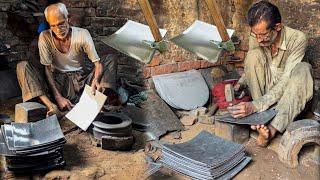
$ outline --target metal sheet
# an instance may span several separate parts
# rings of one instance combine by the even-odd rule
[[[14,144],[13,148],[29,148],[34,147],[52,142],[64,138],[62,131],[56,116],[54,115],[55,116],[51,116],[46,119],[32,123],[13,123],[12,126]]]
[[[222,41],[218,31],[217,27],[213,25],[197,20],[191,25],[191,26],[180,35],[177,36],[171,39],[171,41],[188,51],[189,51],[204,59],[209,61],[213,63],[217,62],[221,52],[221,50],[214,42],[218,43]],[[235,30],[228,29],[227,31],[229,36],[231,37],[234,31]]]
[[[233,163],[231,164],[227,164],[223,166],[220,170],[215,172],[206,171],[202,171],[192,168],[194,167],[189,167],[184,164],[178,164],[174,161],[167,160],[167,159],[162,161],[166,167],[166,165],[167,165],[172,167],[176,169],[180,169],[180,171],[184,171],[186,175],[187,174],[191,172],[193,173],[191,174],[196,174],[198,175],[212,177],[216,178],[222,176],[227,173],[234,168],[239,164],[246,158],[244,157],[243,157],[231,162]]]
[[[38,152],[23,154],[16,154],[16,151],[9,150],[8,146],[7,145],[4,137],[3,136],[3,127],[2,125],[0,132],[0,153],[1,155],[5,155],[7,157],[32,157],[32,158],[36,156],[47,155],[51,153],[53,153],[57,151],[61,151],[62,149],[62,147],[58,146],[59,147],[55,147],[52,149],[48,149]]]
[[[243,118],[234,118],[229,114],[228,114],[221,116],[215,116],[216,121],[220,121],[234,124],[253,125],[259,125],[266,124],[270,121],[275,117],[277,113],[276,110],[272,109],[268,109],[268,110],[259,113],[255,113]]]
[[[183,166],[188,169],[195,171],[201,174],[212,175],[217,176],[222,173],[224,173],[229,170],[236,166],[240,161],[242,161],[245,156],[245,153],[241,153],[240,155],[233,158],[221,165],[217,167],[213,168],[209,168],[204,166],[200,166],[189,161],[184,160],[181,158],[180,158],[173,156],[170,154],[163,153],[163,161],[170,162],[179,166]]]
[[[100,111],[105,102],[107,98],[104,94],[97,91],[95,95],[92,94],[92,89],[90,86],[86,85],[84,90],[79,101],[72,110],[68,112],[69,113],[65,116],[83,130],[86,131]]]
[[[153,37],[150,29],[149,26],[135,22],[130,20],[126,22],[126,24],[113,34],[107,37],[101,37],[101,41],[119,51],[127,55],[144,63],[149,63],[151,60],[155,52],[156,51],[149,46],[146,42],[153,42],[155,41]],[[164,37],[167,31],[163,29],[160,29],[161,36]]]
[[[153,80],[155,87],[161,98],[165,101],[171,106],[178,109],[191,110],[201,107],[208,101],[209,95],[209,90],[207,85],[205,81],[200,72],[193,70],[188,71],[176,73],[154,76],[153,75]]]
[[[133,128],[140,131],[145,132],[150,125],[150,123],[146,120],[145,115],[146,117],[146,112],[142,109],[135,106],[129,105],[125,106],[122,111],[124,112],[123,113],[130,117],[132,120],[132,124]]]
[[[147,91],[146,94],[148,98],[147,99],[141,106],[144,111],[145,111],[145,116],[142,118],[145,118],[145,122],[148,122],[150,125],[147,130],[147,134],[148,134],[150,138],[157,139],[163,135],[169,132],[176,131],[180,131],[184,129],[184,126],[174,113],[162,99],[153,91]]]
[[[202,175],[192,171],[184,169],[174,167],[172,164],[166,164],[164,161],[164,167],[166,167],[172,170],[182,174],[194,178],[192,179],[209,180],[217,179],[222,180],[231,179],[243,169],[251,160],[251,158],[250,157],[246,157],[235,167],[221,176],[219,177],[210,176]]]
[[[218,178],[216,179],[218,180],[222,180],[231,179],[236,175],[243,169],[244,169],[246,165],[250,162],[252,158],[250,157],[246,157],[240,164],[231,170],[229,172]]]
[[[162,163],[160,163],[148,162],[148,168],[145,174],[146,174],[146,177],[148,177],[160,170],[162,166]]]
[[[225,140],[210,133],[206,131],[201,131],[196,137],[189,141],[184,143],[171,145],[165,144],[163,146],[164,149],[172,152],[178,155],[188,159],[200,165],[204,166],[213,167],[217,167],[230,159],[239,153],[244,151],[244,146],[230,141]]]

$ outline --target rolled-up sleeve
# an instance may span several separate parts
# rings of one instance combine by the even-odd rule
[[[267,110],[268,108],[274,104],[279,101],[283,94],[284,90],[291,75],[291,73],[293,69],[297,64],[303,60],[306,51],[307,45],[307,38],[304,34],[298,37],[297,37],[290,48],[288,48],[290,54],[289,55],[287,59],[285,64],[284,71],[277,84],[275,84],[273,88],[268,92],[264,95],[258,99],[253,101],[253,103],[259,112]]]
[[[50,51],[51,48],[50,47],[48,38],[46,38],[44,34],[45,32],[43,31],[40,35],[39,37],[38,44],[40,60],[40,63],[46,66],[51,65],[53,60],[52,55]]]
[[[87,54],[89,59],[93,62],[101,61],[100,60],[100,59],[95,48],[95,46],[92,38],[88,30],[85,30],[83,34],[83,49],[86,54]]]

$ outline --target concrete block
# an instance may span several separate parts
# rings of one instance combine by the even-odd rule
[[[300,151],[303,146],[309,144],[320,145],[320,125],[318,121],[306,119],[304,120],[299,120],[294,122],[289,125],[286,131],[283,135],[280,142],[278,149],[278,156],[281,162],[282,162],[287,166],[291,168],[293,168],[297,167],[299,163],[298,160],[298,156]]]
[[[26,102],[22,103],[16,104],[15,109],[15,122],[18,123],[23,123],[32,122],[44,119],[46,118],[47,109],[46,106],[36,102]]]
[[[216,121],[215,122],[215,135],[216,135],[225,139],[228,140],[238,143],[244,143],[248,141],[249,140],[250,132],[250,128],[246,126],[227,123]]]

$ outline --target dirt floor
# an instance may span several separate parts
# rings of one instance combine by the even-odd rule
[[[129,180],[144,179],[144,173],[146,168],[145,161],[145,155],[144,151],[145,139],[142,133],[134,131],[134,135],[136,140],[132,150],[128,152],[108,151],[103,150],[99,147],[97,147],[96,142],[90,133],[82,131],[68,120],[62,120],[60,123],[63,131],[66,132],[67,143],[64,150],[64,157],[67,163],[66,167],[62,170],[56,170],[48,173],[26,176],[13,176],[8,173],[4,173],[4,168],[2,164],[1,171],[5,178],[10,179],[106,179]],[[269,149],[261,148],[256,145],[255,140],[251,138],[245,145],[248,153],[253,159],[251,163],[233,179],[240,180],[257,179],[261,180],[278,179],[284,179],[293,180],[297,179],[315,180],[320,179],[319,166],[313,165],[305,166],[301,165],[295,169],[286,168],[278,159],[276,153]],[[170,135],[165,136],[162,141],[178,143],[188,141],[198,134],[202,129],[214,133],[214,125],[206,125],[198,123],[187,128],[181,134],[181,139],[175,139]],[[188,179],[190,178],[177,174],[166,169],[159,171],[148,179]],[[14,105],[21,100],[17,99],[8,103],[4,103],[0,105],[0,113],[4,113],[9,114],[13,119],[14,111]]]

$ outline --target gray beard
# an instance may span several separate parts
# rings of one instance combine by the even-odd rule
[[[273,35],[268,43],[259,43],[259,46],[264,47],[268,47],[272,45],[276,40],[277,36],[277,34],[273,34]]]

